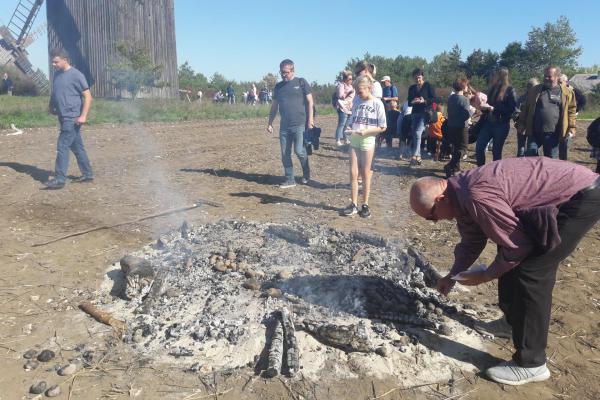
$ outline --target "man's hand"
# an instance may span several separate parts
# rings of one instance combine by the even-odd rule
[[[82,115],[78,117],[75,122],[78,125],[82,125],[86,123],[87,121],[87,116],[83,115]]]
[[[267,128],[267,132],[271,134],[273,133],[273,127],[270,123]]]
[[[570,133],[570,137],[573,138],[576,136],[576,131],[571,129],[569,129],[567,133],[568,136]]]
[[[447,296],[454,286],[456,282],[450,278],[451,274],[449,274],[444,277],[440,278],[437,283],[436,288],[442,295]]]
[[[309,117],[308,124],[308,129],[313,129],[315,125],[314,123],[314,119],[310,118]]]
[[[471,286],[476,286],[480,284],[488,282],[494,279],[488,275],[487,271],[468,272],[466,271],[461,273],[461,278],[466,278],[459,281],[462,285]]]

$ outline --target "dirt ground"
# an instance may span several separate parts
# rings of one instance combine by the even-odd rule
[[[416,177],[440,173],[442,164],[427,160],[416,169],[386,153],[377,158],[370,204],[374,215],[369,219],[339,217],[339,210],[349,203],[348,156],[333,145],[334,117],[322,117],[319,122],[323,129],[323,145],[310,159],[315,183],[286,190],[277,188],[282,172],[277,136],[265,134],[266,120],[214,121],[186,123],[86,127],[83,134],[96,176],[94,183],[70,184],[60,191],[39,190],[53,168],[57,129],[34,129],[16,137],[0,131],[0,400],[28,398],[28,388],[36,378],[61,385],[63,399],[125,398],[160,399],[363,399],[372,398],[483,399],[534,398],[543,399],[600,399],[600,297],[599,290],[600,227],[596,227],[561,266],[555,292],[548,351],[551,379],[546,382],[516,387],[497,385],[476,374],[457,372],[453,382],[431,382],[419,388],[406,388],[397,377],[340,380],[326,374],[317,383],[303,378],[265,380],[254,375],[251,368],[220,372],[186,373],[176,359],[168,366],[137,356],[106,327],[86,316],[76,307],[84,299],[94,299],[108,265],[186,221],[194,225],[229,218],[263,221],[292,221],[317,222],[345,230],[363,230],[391,237],[403,237],[421,250],[442,271],[449,267],[457,234],[452,222],[432,223],[417,219],[407,205],[407,190]],[[63,362],[76,355],[81,344],[96,351],[92,368],[83,369],[73,377],[60,377],[42,367],[30,372],[23,370],[23,351],[36,346],[56,348],[58,362]],[[191,211],[100,230],[42,246],[35,246],[62,236],[100,226],[109,226],[195,203],[199,198],[221,203],[222,207],[202,206]],[[495,282],[469,290],[455,291],[451,296],[477,310],[482,305],[496,303]],[[580,133],[569,157],[594,169],[585,138]],[[509,357],[512,352],[510,341],[494,340],[489,343],[490,360]],[[512,131],[504,154],[515,153],[515,135]],[[481,260],[489,262],[495,253],[489,244]],[[76,165],[71,165],[70,174],[79,175]],[[588,123],[580,123],[580,132],[584,132]]]

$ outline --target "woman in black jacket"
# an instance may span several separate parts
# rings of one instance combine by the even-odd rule
[[[477,165],[481,166],[485,164],[485,154],[488,143],[493,139],[493,161],[501,160],[503,147],[510,128],[510,122],[512,117],[516,110],[516,92],[510,84],[508,68],[499,68],[494,74],[491,85],[488,91],[488,105],[480,107],[484,113],[485,121],[477,138],[476,147],[476,157]]]
[[[409,87],[407,100],[412,109],[412,130],[411,165],[421,165],[421,139],[425,131],[426,119],[426,114],[427,108],[431,106],[435,97],[435,91],[431,85],[424,78],[424,73],[422,69],[416,67],[412,73],[416,83]]]

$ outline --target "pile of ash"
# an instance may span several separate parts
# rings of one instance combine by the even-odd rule
[[[425,355],[418,333],[427,331],[429,335],[463,336],[467,328],[450,318],[457,309],[430,288],[437,276],[434,268],[418,253],[401,241],[389,241],[377,236],[357,232],[345,233],[323,225],[291,224],[286,225],[233,221],[220,222],[191,228],[186,223],[178,230],[165,235],[138,253],[127,256],[110,268],[104,286],[104,309],[128,323],[124,340],[141,351],[162,360],[185,357],[194,370],[202,367],[206,370],[252,366],[260,369],[260,359],[266,357],[273,333],[268,331],[276,313],[287,309],[297,331],[301,368],[315,373],[326,365],[328,356],[358,352],[370,357],[389,356],[392,349],[401,363],[402,358],[414,360],[413,351]],[[324,353],[318,357],[306,353]]]

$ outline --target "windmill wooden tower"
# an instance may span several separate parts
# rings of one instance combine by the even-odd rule
[[[174,0],[46,0],[49,49],[64,47],[70,55],[72,63],[85,74],[91,86],[92,94],[97,97],[115,97],[119,95],[108,73],[107,65],[116,62],[119,56],[115,46],[119,43],[135,43],[148,49],[154,64],[163,68],[161,81],[168,85],[161,88],[154,88],[140,96],[168,98],[178,97],[178,84],[174,10]]]
[[[151,89],[140,96],[149,97],[172,98],[178,97],[178,85],[174,11],[174,0],[47,0],[46,4],[49,51],[59,47],[66,49],[71,58],[71,63],[84,73],[90,84],[93,95],[97,97],[116,97],[120,95],[111,80],[107,68],[109,64],[117,62],[119,58],[116,45],[120,43],[135,43],[148,49],[154,65],[162,66],[161,82],[167,83],[164,87]],[[47,91],[47,83],[40,71],[35,71],[28,59],[25,48],[32,40],[35,32],[30,31],[44,0],[19,0],[15,11],[8,25],[0,27],[0,63],[12,62],[35,82],[42,91]],[[52,79],[52,67],[50,73]]]

